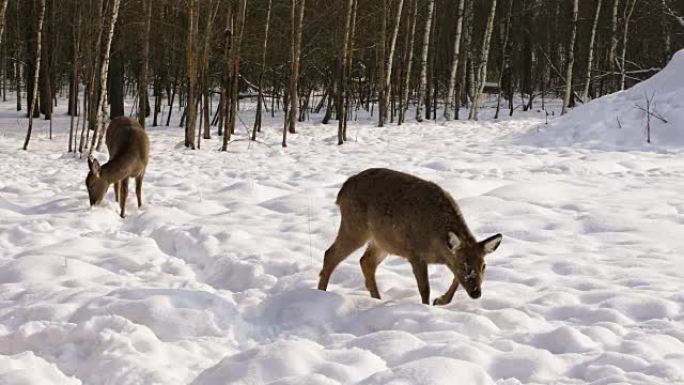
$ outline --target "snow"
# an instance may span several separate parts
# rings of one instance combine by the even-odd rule
[[[516,114],[513,120],[414,124],[377,129],[366,117],[349,125],[350,143],[335,146],[336,126],[305,122],[289,140],[288,149],[279,148],[281,120],[268,118],[260,143],[232,142],[227,153],[218,153],[219,139],[203,142],[201,151],[184,150],[180,128],[150,128],[151,156],[140,210],[131,195],[126,219],[120,219],[110,190],[102,206],[90,208],[85,187],[86,161],[65,152],[67,118],[60,103],[53,141],[46,139],[47,122],[39,120],[28,152],[20,151],[26,122],[10,101],[0,105],[0,320],[0,384],[433,384],[684,384],[684,271],[681,267],[684,244],[684,149],[672,146],[668,151],[628,151],[587,146],[537,146],[522,144],[517,139],[541,121],[540,113]],[[383,300],[372,299],[365,290],[356,252],[334,271],[328,293],[315,290],[324,252],[335,236],[340,217],[334,199],[344,179],[362,169],[387,165],[435,181],[455,195],[471,228],[480,240],[501,231],[504,242],[488,259],[482,298],[472,301],[461,288],[450,305],[442,307],[422,306],[409,263],[391,256],[379,267],[377,278]],[[430,266],[431,299],[443,294],[452,280],[446,267]],[[244,108],[241,115],[249,126],[251,111]],[[671,110],[668,116],[673,122],[683,120]],[[245,128],[240,126],[237,137],[243,140]],[[103,162],[107,153],[96,153]]]
[[[567,146],[600,147],[610,149],[658,149],[681,148],[684,144],[684,58],[684,48],[674,54],[671,60],[665,68],[650,78],[639,83],[627,90],[607,95],[591,101],[585,105],[580,105],[562,117],[553,120],[547,125],[539,125],[537,131],[533,130],[523,135],[518,139],[520,143],[557,146]],[[651,110],[651,144],[647,143],[647,109]],[[646,99],[652,99],[648,108]]]

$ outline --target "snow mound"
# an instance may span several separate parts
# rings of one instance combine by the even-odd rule
[[[654,147],[684,147],[684,49],[674,54],[668,65],[652,77],[639,83],[627,90],[604,96],[574,109],[567,114],[552,121],[546,126],[539,126],[523,135],[519,140],[524,144],[555,146],[562,146],[578,144],[591,147],[640,149]],[[651,117],[650,122],[650,146],[647,142],[647,99],[651,99],[650,104]]]

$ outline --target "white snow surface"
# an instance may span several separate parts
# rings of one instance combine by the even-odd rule
[[[564,116],[551,120],[548,125],[543,124],[521,136],[518,141],[524,144],[574,146],[613,149],[656,149],[681,148],[684,144],[684,48],[674,54],[667,66],[653,76],[624,91],[607,95],[578,106]],[[647,143],[648,110],[650,110],[651,143]],[[646,99],[651,99],[649,107]]]
[[[303,123],[285,150],[279,146],[281,121],[268,119],[259,144],[241,140],[231,143],[227,153],[217,152],[220,138],[204,141],[199,152],[183,149],[181,128],[150,128],[151,157],[145,181],[143,207],[138,210],[131,192],[126,219],[120,219],[111,189],[102,205],[90,209],[85,188],[86,162],[65,151],[67,119],[60,104],[53,141],[46,138],[47,122],[38,119],[29,151],[20,151],[27,120],[8,101],[0,108],[0,384],[388,384],[397,385],[420,384],[684,384],[684,150],[675,148],[663,152],[617,151],[577,147],[539,147],[519,144],[513,139],[541,122],[538,116],[516,114],[513,120],[412,124],[377,129],[369,119],[349,124],[350,142],[336,146],[336,124]],[[356,252],[334,271],[328,293],[315,290],[324,251],[334,239],[340,217],[334,201],[342,182],[353,173],[375,166],[396,168],[439,183],[458,200],[467,222],[479,239],[500,232],[505,236],[499,249],[488,257],[482,298],[473,301],[460,288],[450,306],[422,306],[409,263],[391,256],[377,270],[382,300],[371,299],[364,286]],[[452,277],[445,267],[430,266],[433,299],[448,288]],[[248,125],[251,111],[241,112]],[[245,139],[242,124],[236,138]],[[95,155],[106,162],[106,151]]]

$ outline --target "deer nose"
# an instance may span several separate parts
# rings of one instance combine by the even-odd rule
[[[471,298],[476,299],[481,297],[481,290],[480,288],[476,288],[472,290],[470,294]]]

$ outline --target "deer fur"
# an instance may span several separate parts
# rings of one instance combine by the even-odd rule
[[[110,122],[106,135],[106,143],[109,153],[109,161],[101,166],[93,156],[88,159],[89,172],[86,179],[86,185],[91,206],[98,204],[102,201],[108,189],[110,184],[114,184],[115,199],[120,205],[120,217],[125,217],[125,208],[128,191],[129,178],[135,178],[138,207],[142,205],[142,184],[149,156],[149,138],[137,121],[126,117],[118,117]]]
[[[326,252],[318,286],[319,290],[326,290],[331,274],[338,264],[363,245],[369,244],[359,262],[365,279],[365,285],[373,298],[380,298],[375,278],[376,269],[389,253],[406,258],[411,264],[423,304],[429,304],[430,290],[428,276],[428,264],[444,264],[454,273],[453,281],[448,291],[434,301],[434,305],[445,305],[451,301],[460,283],[472,299],[481,297],[481,285],[485,269],[485,255],[497,250],[503,235],[497,234],[478,242],[467,227],[457,203],[448,193],[434,183],[403,173],[387,169],[376,168],[366,170],[349,178],[343,185],[338,194],[337,203],[341,212],[341,224],[335,241]]]

